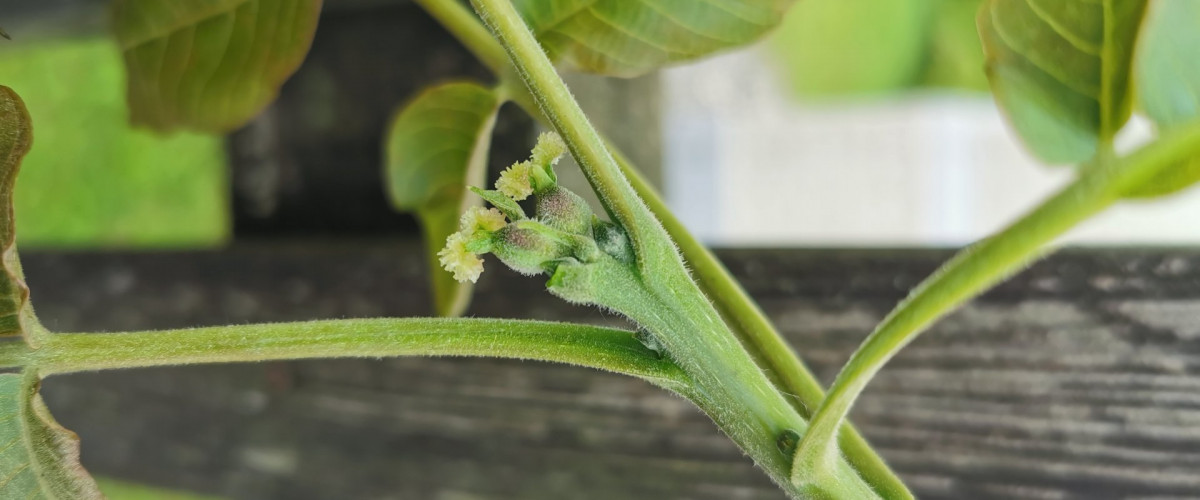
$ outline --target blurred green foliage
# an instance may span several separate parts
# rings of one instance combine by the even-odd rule
[[[107,38],[49,41],[38,44],[0,43],[0,83],[13,88],[25,100],[34,124],[34,145],[23,164],[16,190],[17,237],[22,247],[112,247],[117,246],[162,247],[206,246],[223,242],[230,229],[224,148],[219,137],[179,134],[168,137],[130,128],[124,93],[124,72],[117,46]]]
[[[882,95],[922,87],[956,88],[982,91],[988,88],[983,69],[983,55],[975,24],[975,15],[981,0],[805,0],[795,5],[771,40],[777,59],[794,91],[802,97],[820,98]]]
[[[164,489],[142,485],[105,477],[95,477],[102,492],[110,500],[223,500],[219,497],[209,496]]]

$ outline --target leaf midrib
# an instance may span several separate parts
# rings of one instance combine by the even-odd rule
[[[586,12],[590,12],[591,16],[627,36],[648,46],[668,54],[668,59],[672,55],[678,55],[686,57],[693,57],[700,54],[684,51],[676,50],[670,47],[663,46],[603,16],[594,7],[601,0],[587,0],[580,3],[578,7],[555,19],[543,26],[538,27],[536,34],[538,36],[553,32],[570,39],[574,42],[597,53],[626,64],[632,64],[632,61],[620,61],[617,55],[589,46],[581,40],[559,29],[563,25]],[[727,45],[737,42],[733,40],[721,39],[702,32],[695,28],[670,15],[650,2],[643,0],[629,0],[639,4],[643,8],[654,11],[687,32],[699,37],[709,39]],[[763,25],[743,16],[709,0],[699,1],[732,17],[748,24],[759,26]]]
[[[199,13],[181,19],[175,23],[164,26],[160,29],[151,30],[145,36],[121,42],[121,50],[126,51],[131,50],[145,44],[171,35],[178,31],[190,26],[195,26],[209,19],[229,13],[236,10],[246,3],[258,0],[227,0],[227,2],[214,6],[212,10]]]
[[[1105,108],[1101,101],[1104,90],[1102,81],[1099,87],[1089,88],[1088,82],[1081,83],[1077,80],[1070,78],[1062,73],[1060,68],[1046,68],[1035,59],[1028,56],[1013,43],[1012,36],[998,21],[1001,16],[996,14],[995,7],[997,5],[994,1],[991,5],[992,13],[989,17],[992,28],[1006,48],[1006,52],[1012,57],[1018,58],[1047,75],[1074,93],[1096,101],[1101,109]],[[1066,40],[1053,24],[1048,21],[1034,11],[1038,18],[1056,34]],[[1101,77],[1103,81],[1104,64],[1103,57],[1092,55],[1100,60],[1101,68]],[[1030,5],[1027,1],[1025,5]]]
[[[48,498],[53,498],[50,493],[50,485],[46,484],[44,472],[38,465],[33,452],[34,444],[31,439],[32,434],[29,427],[29,420],[26,414],[30,400],[30,392],[27,387],[28,379],[35,376],[30,372],[21,377],[16,402],[17,411],[15,416],[20,427],[20,438],[23,442],[26,459],[26,465],[32,470],[36,481],[40,488],[43,495]]]

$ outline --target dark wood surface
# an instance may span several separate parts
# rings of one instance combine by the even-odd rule
[[[555,498],[779,499],[782,495],[690,404],[636,380],[567,366],[484,359],[387,359],[314,361],[136,370],[55,377],[43,389],[55,416],[83,437],[83,462],[95,473],[249,499],[526,499]],[[945,321],[902,353],[876,380],[854,411],[855,422],[922,498],[1044,498],[1049,499],[1200,498],[1200,251],[1196,250],[1076,250],[1045,260]],[[146,253],[29,253],[23,257],[39,315],[55,330],[121,330],[315,318],[423,315],[428,309],[421,262],[411,244],[382,242],[338,245],[297,242],[285,245],[241,245],[222,252]],[[949,254],[942,251],[738,250],[721,254],[826,383],[879,317]],[[622,319],[558,302],[541,290],[541,280],[515,277],[490,260],[471,314],[622,324]]]

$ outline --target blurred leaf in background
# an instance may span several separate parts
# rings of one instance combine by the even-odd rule
[[[209,496],[158,488],[105,477],[95,477],[103,494],[110,500],[223,500],[219,497]]]
[[[181,133],[168,137],[130,128],[125,100],[124,73],[121,58],[115,43],[107,38],[49,41],[36,45],[0,45],[0,82],[18,91],[28,106],[35,128],[33,148],[24,161],[16,191],[16,212],[21,246],[87,247],[137,246],[168,247],[215,245],[225,240],[230,231],[225,156],[221,138]]]
[[[989,87],[984,69],[984,53],[975,23],[981,0],[922,0],[931,5],[928,45],[924,52],[924,67],[918,84],[927,87],[957,88],[985,92]]]
[[[881,95],[922,87],[943,87],[984,90],[988,87],[983,71],[983,56],[975,26],[975,14],[981,0],[807,0],[797,3],[771,40],[778,62],[795,92],[805,98],[847,97]]]

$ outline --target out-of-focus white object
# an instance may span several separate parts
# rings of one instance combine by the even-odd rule
[[[1071,180],[1070,166],[1044,167],[1024,151],[988,95],[945,92],[908,93],[885,99],[807,104],[790,95],[761,52],[751,49],[664,71],[665,191],[672,208],[703,240],[718,245],[962,245],[995,231]],[[1067,243],[1128,245],[1200,243],[1200,191],[1199,187],[1159,201],[1124,203],[1069,233]],[[1136,117],[1118,143],[1126,149],[1149,138],[1150,126]]]

